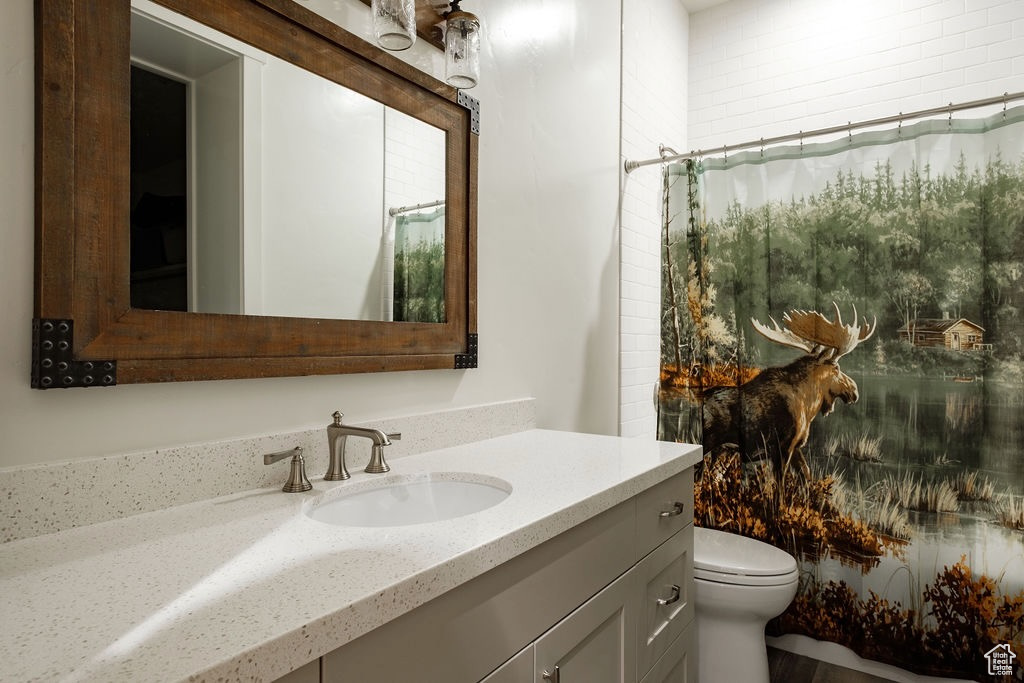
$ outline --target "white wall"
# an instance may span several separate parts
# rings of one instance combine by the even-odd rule
[[[270,55],[263,70],[262,203],[262,261],[255,267],[262,270],[262,313],[266,315],[380,320],[382,249],[381,207],[384,203],[384,105]]]
[[[231,60],[219,67],[201,75],[193,81],[190,97],[195,119],[194,138],[190,152],[194,161],[195,173],[189,172],[192,217],[188,240],[191,268],[189,272],[189,310],[214,313],[241,313],[243,308],[242,261],[240,251],[244,244],[242,202],[234,200],[243,190],[241,166],[243,158],[243,142],[239,130],[242,119],[238,114],[243,105],[242,83],[244,66],[243,59]]]
[[[866,0],[854,4],[840,0],[732,0],[725,4],[690,16],[689,148],[703,149],[881,117],[1024,90],[1024,2],[1017,0]]]
[[[623,178],[621,220],[621,346],[620,371],[621,393],[620,433],[624,436],[653,436],[656,432],[653,398],[660,365],[661,202],[662,180],[658,165],[639,168]],[[640,160],[657,157],[659,144],[682,146],[686,140],[686,123],[688,44],[687,34],[688,14],[679,0],[624,0],[622,84],[622,160]]]
[[[535,395],[538,426],[591,432],[616,433],[618,409],[618,245],[617,241],[620,0],[512,0],[490,3],[467,0],[466,10],[478,10],[488,30],[480,85],[470,93],[482,101],[479,231],[479,295],[480,369],[465,371],[441,371],[120,386],[111,388],[37,391],[29,388],[33,276],[33,33],[31,0],[9,0],[0,4],[0,202],[4,215],[0,259],[4,324],[0,330],[0,466],[69,459],[327,425],[331,411],[341,409],[352,422]],[[343,26],[365,37],[368,9],[356,0],[319,0],[302,4],[332,12]],[[440,52],[418,44],[406,58],[442,73]],[[536,12],[543,10],[553,17],[537,27]]]

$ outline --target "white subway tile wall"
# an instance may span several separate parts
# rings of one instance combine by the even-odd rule
[[[660,317],[661,174],[657,165],[635,170],[623,179],[621,216],[620,363],[620,436],[654,437],[656,430],[653,396],[659,374],[660,356]],[[621,153],[624,161],[656,157],[659,144],[684,145],[686,137],[687,71],[687,12],[678,0],[625,0],[623,15],[621,134]]]
[[[833,0],[794,0],[784,1],[735,0],[690,16],[689,119],[689,146],[704,149],[814,129],[995,96],[1024,89],[1024,3],[1019,0],[869,0],[854,4]]]

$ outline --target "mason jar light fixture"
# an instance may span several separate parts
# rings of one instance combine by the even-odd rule
[[[461,10],[460,5],[461,0],[453,0],[450,5],[450,10],[445,16],[445,26],[446,80],[448,84],[460,89],[467,89],[475,87],[479,79],[480,63],[480,21],[476,15]]]
[[[410,48],[416,41],[416,19],[415,0],[371,0],[372,27],[377,42],[382,48],[393,51],[400,51]]]

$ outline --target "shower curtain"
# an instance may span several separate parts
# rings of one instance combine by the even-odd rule
[[[669,165],[664,175],[662,366],[658,418],[660,439],[703,443],[706,455],[695,480],[695,523],[765,540],[796,556],[801,575],[797,596],[787,611],[769,625],[769,635],[800,634],[845,645],[860,655],[924,674],[979,680],[1024,680],[1024,113],[1022,106],[986,118],[929,120],[816,144],[802,144]]]
[[[441,207],[431,212],[399,215],[395,221],[394,264],[394,292],[393,317],[394,321],[419,322],[445,322],[444,299],[444,258],[445,208]]]

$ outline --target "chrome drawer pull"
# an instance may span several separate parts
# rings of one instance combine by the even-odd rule
[[[680,593],[681,589],[679,585],[674,584],[671,586],[672,592],[671,597],[667,599],[659,598],[656,601],[659,606],[664,606],[672,604],[680,600]]]
[[[546,680],[552,681],[552,683],[560,683],[560,668],[556,665],[554,668],[553,672],[549,672],[546,668],[542,673],[542,678]]]
[[[672,510],[659,512],[659,517],[662,518],[672,517],[680,515],[685,511],[685,507],[684,503],[680,502],[674,502]]]

